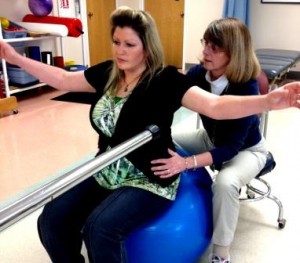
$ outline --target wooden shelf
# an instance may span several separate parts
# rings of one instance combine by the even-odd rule
[[[14,94],[24,91],[34,89],[40,87],[47,85],[46,84],[42,82],[40,82],[40,83],[26,87],[18,87],[10,86],[10,94]]]
[[[12,97],[5,98],[1,98],[0,101],[0,113],[4,113],[6,112],[13,111],[15,113],[19,112],[18,111],[17,100],[15,96],[10,96]]]
[[[35,41],[35,40],[37,41],[45,39],[49,39],[54,37],[56,37],[51,35],[49,36],[33,37],[16,38],[7,38],[2,40],[8,43],[13,43],[24,42]]]

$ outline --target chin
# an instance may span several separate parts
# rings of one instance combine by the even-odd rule
[[[118,68],[121,70],[126,70],[127,67],[123,65],[125,64],[121,63],[117,63]]]

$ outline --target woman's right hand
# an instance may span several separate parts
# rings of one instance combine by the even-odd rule
[[[300,82],[292,82],[288,83],[281,87],[274,90],[266,95],[269,106],[268,105],[269,110],[273,110],[284,109],[289,107],[293,107],[300,108]]]
[[[155,175],[159,176],[161,178],[168,178],[173,176],[185,170],[186,170],[186,160],[178,154],[170,149],[168,149],[168,153],[170,154],[170,158],[166,158],[158,159],[151,161],[152,166],[153,165],[151,169]]]
[[[16,62],[17,61],[13,59],[16,58],[18,57],[16,56],[20,56],[20,54],[16,52],[16,51],[11,45],[7,43],[2,40],[0,40],[0,58],[3,59],[12,64],[15,64]]]

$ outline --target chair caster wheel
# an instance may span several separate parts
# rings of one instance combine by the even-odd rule
[[[282,219],[278,220],[278,225],[279,229],[283,229],[285,227],[286,223],[286,219]]]
[[[248,192],[247,194],[247,198],[250,199],[254,199],[255,197],[255,193],[253,192]]]

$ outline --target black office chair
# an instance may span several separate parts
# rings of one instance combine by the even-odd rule
[[[240,197],[240,201],[258,201],[267,198],[272,200],[278,205],[279,211],[278,218],[277,220],[279,229],[283,229],[285,227],[286,221],[283,217],[283,206],[281,201],[276,197],[271,194],[271,187],[269,183],[261,177],[269,173],[276,167],[276,163],[271,152],[268,152],[267,159],[266,163],[264,167],[249,184],[246,185],[246,197]],[[269,85],[268,79],[265,73],[261,72],[259,79],[258,78],[260,93],[262,94],[266,94],[276,87],[270,86]],[[264,112],[261,116],[261,132],[266,139],[267,126],[268,118],[268,112]],[[263,187],[254,186],[255,181],[259,182]],[[264,187],[264,190],[260,189]]]

